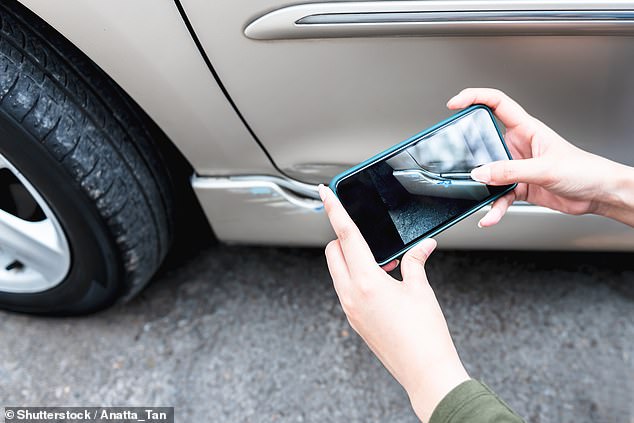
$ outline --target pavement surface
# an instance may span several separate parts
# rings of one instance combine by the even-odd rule
[[[349,327],[334,294],[321,250],[232,247],[211,247],[173,269],[164,271],[138,298],[100,313],[82,318],[40,318],[0,311],[0,405],[175,406],[177,422],[416,422],[406,395]],[[449,252],[435,252],[428,265],[428,275],[442,305],[460,353],[470,374],[488,384],[529,422],[634,422],[634,254],[609,254]]]

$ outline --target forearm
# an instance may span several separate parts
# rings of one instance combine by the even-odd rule
[[[407,388],[413,410],[422,422],[429,422],[431,414],[444,397],[456,387],[470,378],[460,362],[456,354],[456,359],[453,363],[446,365],[440,363],[433,365],[425,372],[425,376],[421,376],[419,383],[412,387]]]
[[[598,214],[608,217],[634,227],[634,168],[620,164],[614,163],[612,170],[609,175],[605,175],[606,179],[605,189],[597,213]]]

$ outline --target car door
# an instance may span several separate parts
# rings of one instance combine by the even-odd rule
[[[634,127],[629,111],[634,107],[634,44],[631,37],[634,2],[467,0],[332,2],[293,4],[278,0],[215,0],[182,0],[183,6],[221,82],[244,118],[284,174],[305,182],[325,182],[340,171],[448,116],[445,101],[466,86],[498,87],[520,102],[525,108],[580,147],[634,165],[634,143],[630,142]]]

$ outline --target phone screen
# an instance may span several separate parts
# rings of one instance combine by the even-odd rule
[[[486,204],[493,198],[512,186],[489,186],[472,180],[469,175],[472,169],[486,163],[510,158],[489,112],[481,106],[412,141],[378,160],[339,180],[336,186],[337,195],[368,243],[377,261],[382,263],[421,239],[463,216],[475,208]]]

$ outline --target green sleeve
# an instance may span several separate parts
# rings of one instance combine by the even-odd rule
[[[475,423],[523,423],[523,419],[514,412],[492,391],[487,386],[476,380],[468,380],[457,386],[448,394],[442,399],[433,412],[429,423],[460,423],[464,422]]]

